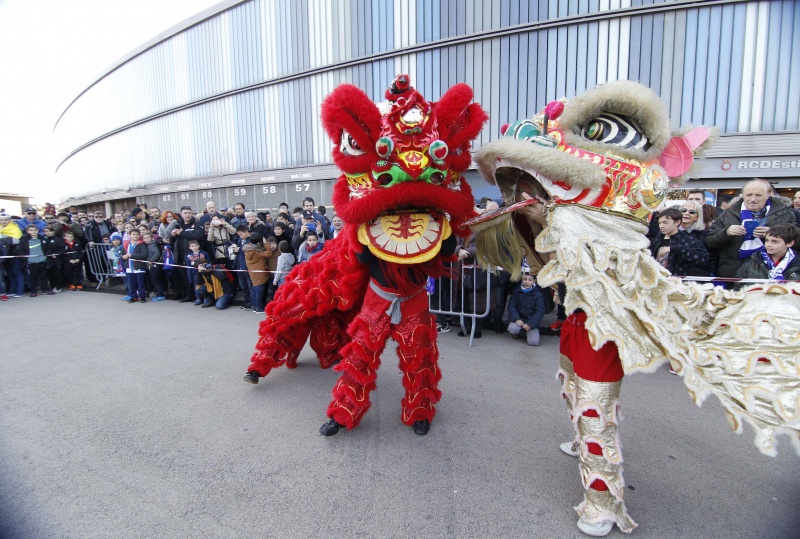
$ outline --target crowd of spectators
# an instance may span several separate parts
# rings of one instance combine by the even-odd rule
[[[171,299],[208,308],[227,309],[240,292],[242,308],[261,314],[292,267],[323,251],[326,240],[337,237],[344,225],[339,217],[326,218],[326,208],[309,197],[292,210],[283,202],[276,213],[248,211],[243,202],[219,211],[213,201],[200,213],[187,206],[174,210],[140,207],[106,217],[102,212],[87,213],[75,207],[69,212],[47,212],[40,218],[35,208],[27,208],[22,218],[0,213],[0,270],[0,298],[54,294],[64,290],[83,290],[87,283],[98,284],[87,255],[97,251],[103,255],[93,260],[107,278],[109,274],[123,279],[127,290],[124,300],[133,303]],[[756,179],[747,183],[738,197],[718,196],[718,208],[705,203],[703,190],[689,191],[686,201],[653,215],[649,234],[651,255],[675,276],[687,277],[800,280],[800,258],[795,251],[800,245],[800,190],[792,200],[776,195],[768,182]],[[456,252],[458,261],[451,276],[440,279],[439,289],[432,297],[433,308],[444,311],[487,313],[476,318],[474,337],[480,339],[483,328],[520,336],[524,333],[529,345],[539,344],[539,324],[545,314],[558,307],[558,319],[549,329],[557,331],[564,316],[562,305],[566,289],[539,288],[534,275],[524,275],[522,282],[511,282],[509,273],[498,267],[487,272],[477,267],[478,256],[473,236],[459,242]],[[437,326],[439,333],[448,333],[455,316],[438,314]],[[497,203],[486,198],[476,208],[478,212],[497,210]],[[470,334],[470,323],[459,333],[459,337]]]
[[[796,273],[792,270],[797,247],[794,234],[800,222],[800,190],[792,200],[776,195],[770,182],[760,179],[748,181],[738,196],[718,199],[719,208],[704,203],[704,192],[699,190],[690,191],[685,202],[679,206],[667,208],[653,216],[649,235],[651,252],[661,265],[678,277],[713,277],[725,279],[757,278],[757,274],[771,279],[798,280]],[[776,248],[778,242],[786,248]]]
[[[188,205],[176,210],[147,209],[144,205],[106,217],[100,210],[90,214],[78,208],[71,208],[71,212],[46,213],[40,218],[36,209],[30,206],[20,218],[0,212],[0,299],[20,298],[28,291],[31,297],[56,294],[64,290],[82,291],[87,285],[97,285],[100,278],[120,278],[128,291],[123,299],[131,304],[170,299],[204,307],[228,308],[241,290],[244,308],[261,314],[294,264],[305,262],[324,249],[325,240],[336,236],[342,228],[342,219],[327,220],[325,206],[314,207],[314,199],[308,197],[290,213],[287,203],[282,203],[274,220],[269,212],[248,211],[242,202],[218,212],[215,202],[209,201],[204,211],[197,213]]]

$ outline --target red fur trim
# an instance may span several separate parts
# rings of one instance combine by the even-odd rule
[[[427,208],[443,210],[451,216],[451,222],[456,227],[474,213],[474,199],[470,188],[466,181],[461,181],[461,191],[454,191],[446,187],[436,186],[423,182],[408,182],[387,188],[375,188],[361,198],[351,200],[347,181],[343,177],[334,185],[333,202],[338,214],[346,223],[357,225],[371,221],[377,217],[380,213],[406,207],[423,209]]]

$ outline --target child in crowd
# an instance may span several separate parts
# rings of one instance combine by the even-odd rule
[[[677,208],[671,206],[658,214],[658,224],[660,232],[652,239],[650,246],[650,252],[655,259],[672,274],[678,276],[701,276],[708,275],[705,269],[709,256],[708,252],[705,247],[698,239],[681,228],[683,213]]]
[[[314,232],[308,232],[306,235],[306,239],[300,246],[298,250],[298,263],[302,263],[308,261],[310,257],[319,252],[322,251],[324,244],[319,242],[318,235]]]
[[[53,291],[49,289],[46,274],[47,259],[44,253],[42,240],[39,236],[39,227],[35,224],[27,225],[26,234],[21,237],[18,249],[18,253],[28,257],[22,259],[29,275],[31,293],[29,297],[37,297],[37,285],[45,294],[54,295]]]
[[[124,224],[123,222],[123,229],[122,238],[123,244],[130,241],[130,233],[135,227],[133,223],[129,222],[125,222]]]
[[[42,238],[42,246],[44,253],[47,258],[46,267],[46,272],[49,283],[49,288],[54,293],[60,292],[63,286],[63,270],[62,257],[65,252],[65,245],[63,240],[56,232],[56,226],[52,225],[47,225],[44,229],[44,238]]]
[[[241,224],[236,227],[237,238],[232,249],[236,254],[236,258],[234,262],[237,276],[239,286],[242,290],[243,294],[243,299],[245,303],[241,308],[247,310],[252,310],[251,295],[252,282],[247,270],[247,266],[243,246],[249,242],[250,232],[247,224]]]
[[[111,261],[112,270],[115,275],[123,279],[123,281],[127,290],[127,279],[122,259],[124,252],[122,244],[122,235],[116,231],[109,238],[112,247],[108,252],[108,256]],[[130,297],[126,295],[123,299],[125,300],[130,299]]]
[[[151,301],[162,301],[166,299],[164,287],[164,281],[162,273],[162,266],[156,263],[160,261],[162,252],[158,244],[154,240],[153,234],[150,230],[146,230],[142,235],[143,241],[147,249],[147,276],[151,285],[155,291],[155,296]]]
[[[796,243],[800,234],[796,225],[789,223],[775,225],[768,229],[763,240],[764,248],[752,254],[742,265],[736,273],[736,278],[753,279],[766,279],[800,281],[800,257],[796,255],[792,248]]]
[[[206,252],[201,250],[199,242],[196,240],[190,240],[188,244],[190,251],[186,256],[185,261],[185,265],[189,267],[186,269],[188,282],[189,286],[189,290],[195,291],[195,305],[201,305],[203,302],[203,297],[198,293],[196,291],[197,271],[194,264],[198,259],[202,258],[206,260],[211,260],[210,255]]]
[[[63,256],[64,278],[65,285],[71,290],[76,291],[83,290],[82,281],[82,262],[84,255],[80,242],[76,241],[74,234],[71,230],[66,230],[63,235],[63,239],[65,244],[65,252]]]
[[[268,279],[270,275],[267,268],[267,261],[272,255],[272,251],[268,250],[263,244],[263,237],[257,231],[250,234],[249,242],[243,246],[248,271],[252,285],[251,290],[250,301],[253,312],[259,313],[263,313],[264,309],[264,297]]]
[[[278,287],[285,282],[286,275],[289,273],[295,264],[295,260],[290,243],[284,240],[280,242],[278,246],[281,254],[279,256],[275,273],[273,279],[274,290],[277,290]]]
[[[128,303],[134,303],[138,301],[142,303],[146,303],[145,276],[145,262],[147,259],[147,247],[141,240],[139,230],[134,228],[129,233],[130,240],[123,243],[123,247],[124,253],[121,257],[123,261],[127,278],[128,299]]]
[[[508,303],[508,313],[511,321],[508,326],[508,330],[514,337],[518,337],[523,330],[526,332],[527,344],[531,346],[539,346],[540,340],[539,325],[545,313],[544,297],[541,290],[535,282],[534,276],[529,273],[523,273],[521,285],[514,289]]]
[[[278,248],[278,242],[276,238],[271,236],[264,240],[266,250],[272,253],[266,262],[268,272],[267,276],[266,291],[266,296],[265,303],[269,303],[273,299],[274,295],[275,287],[273,283],[273,277],[277,269],[278,260],[281,254]]]

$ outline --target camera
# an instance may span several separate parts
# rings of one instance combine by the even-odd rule
[[[205,269],[208,270],[212,269],[212,264],[208,263],[200,265]]]
[[[308,223],[307,225],[306,223],[307,230],[310,232],[315,232],[316,234],[316,224],[314,223]]]

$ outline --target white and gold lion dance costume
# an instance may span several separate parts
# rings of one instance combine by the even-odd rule
[[[713,137],[702,127],[671,134],[667,112],[656,93],[634,82],[621,81],[603,85],[567,101],[552,102],[534,118],[513,123],[501,139],[482,147],[475,158],[484,177],[498,186],[508,207],[466,223],[478,234],[477,246],[484,263],[519,269],[525,255],[543,287],[562,281],[567,289],[565,308],[570,314],[562,329],[559,377],[574,427],[574,441],[562,444],[562,450],[579,458],[585,497],[577,507],[579,529],[591,535],[606,535],[615,524],[626,533],[637,527],[625,509],[619,431],[620,386],[624,374],[654,371],[668,361],[681,376],[691,396],[699,406],[710,393],[719,397],[734,431],[740,432],[745,421],[755,430],[755,444],[761,452],[774,457],[777,434],[785,433],[800,456],[800,284],[764,283],[737,292],[686,282],[670,276],[649,254],[645,222],[664,199],[669,180],[679,181],[688,171],[694,156]]]

